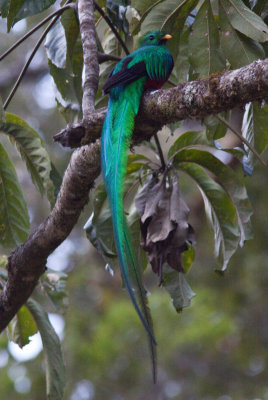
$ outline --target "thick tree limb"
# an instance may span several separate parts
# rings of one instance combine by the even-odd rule
[[[228,110],[240,105],[244,105],[251,101],[262,99],[268,96],[268,59],[257,61],[249,65],[236,70],[230,71],[204,79],[183,84],[173,88],[160,90],[152,92],[147,92],[143,97],[139,113],[136,119],[134,137],[135,143],[147,139],[148,139],[164,125],[170,123],[188,118],[194,118],[199,119],[211,114],[216,114],[222,111]],[[83,121],[74,125],[69,125],[63,130],[54,136],[55,141],[59,142],[62,146],[71,147],[78,147],[82,145],[90,143],[100,136],[101,129],[107,110],[103,108],[91,114],[85,124]]]
[[[89,146],[82,147],[74,152],[68,167],[65,173],[62,185],[54,208],[49,216],[29,237],[26,242],[17,248],[10,254],[7,265],[8,275],[8,280],[3,290],[0,294],[0,332],[4,329],[19,309],[30,296],[38,281],[38,280],[45,270],[46,259],[59,245],[69,234],[76,223],[84,206],[88,201],[88,195],[89,191],[100,172],[99,156],[99,143],[97,142]]]

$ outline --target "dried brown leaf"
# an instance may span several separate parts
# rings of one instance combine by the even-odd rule
[[[183,198],[179,189],[178,176],[174,173],[169,173],[165,172],[161,178],[155,175],[151,176],[147,181],[135,200],[136,207],[141,219],[141,230],[143,238],[142,247],[148,254],[148,258],[152,266],[153,271],[160,276],[160,284],[162,281],[162,266],[166,261],[171,268],[184,273],[181,255],[183,251],[187,250],[189,242],[195,244],[193,228],[188,223],[189,209]]]

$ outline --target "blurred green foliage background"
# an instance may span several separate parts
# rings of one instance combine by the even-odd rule
[[[188,276],[188,280],[196,294],[191,307],[184,310],[182,314],[176,314],[165,291],[157,287],[157,281],[148,269],[146,275],[147,285],[151,293],[150,302],[158,345],[158,382],[153,386],[145,334],[126,293],[121,287],[121,280],[118,271],[113,278],[105,271],[103,262],[86,239],[83,227],[90,213],[90,205],[84,212],[70,238],[52,261],[53,267],[58,268],[60,263],[68,274],[67,286],[69,305],[63,318],[65,323],[62,342],[67,371],[67,386],[64,399],[77,400],[160,400],[173,399],[202,400],[268,400],[268,319],[267,315],[268,251],[268,221],[267,172],[257,165],[252,178],[247,177],[247,187],[254,210],[253,221],[254,239],[246,244],[232,259],[224,278],[214,273],[213,244],[213,235],[205,220],[201,198],[194,192],[187,195],[191,200],[192,223],[196,230],[198,244],[196,260]],[[63,173],[72,151],[63,150],[53,143],[51,136],[66,125],[53,103],[53,85],[48,74],[47,62],[44,50],[40,50],[9,109],[19,114],[42,135],[57,168]],[[3,334],[0,338],[0,399],[18,400],[22,399],[39,400],[45,399],[45,381],[42,352],[36,357],[24,362],[18,362],[7,349],[7,337]],[[48,213],[49,207],[46,200],[42,199],[32,184],[28,174],[16,153],[12,149],[19,171],[19,177],[24,186],[31,217],[32,227],[36,226]],[[4,99],[37,36],[33,37],[1,64],[0,90]],[[40,17],[31,17],[27,23],[23,21],[17,24],[10,35],[5,35],[5,25],[0,25],[1,40],[0,45],[1,52],[18,37],[28,29],[27,24],[33,25]]]

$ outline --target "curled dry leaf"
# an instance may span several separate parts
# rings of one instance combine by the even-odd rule
[[[142,189],[136,197],[135,202],[136,207],[141,219],[141,230],[143,238],[141,245],[148,254],[148,258],[152,266],[153,271],[159,276],[159,283],[161,284],[163,280],[163,265],[167,262],[170,267],[179,272],[184,272],[181,253],[188,249],[189,244],[192,245],[195,243],[193,228],[188,224],[189,209],[183,198],[179,189],[178,176],[170,171],[169,173],[165,172],[161,178],[155,175],[148,178]]]

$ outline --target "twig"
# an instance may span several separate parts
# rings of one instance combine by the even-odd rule
[[[47,22],[52,18],[57,15],[60,14],[67,9],[71,8],[75,8],[75,4],[68,4],[55,11],[42,20],[41,22],[34,27],[16,42],[7,50],[0,56],[0,61],[1,61],[14,50],[30,36],[34,33]]]
[[[247,146],[256,157],[263,166],[267,169],[268,169],[268,165],[265,162],[261,157],[254,147],[250,144],[248,140],[243,137],[238,131],[229,124],[229,122],[222,117],[218,115],[215,115],[215,117],[230,129],[243,143],[247,145]]]
[[[116,28],[114,26],[112,22],[109,17],[105,14],[101,7],[100,7],[96,1],[94,2],[95,6],[95,7],[101,16],[102,16],[109,26],[119,42],[127,55],[129,54],[129,52],[125,44]]]
[[[53,19],[46,28],[40,37],[33,50],[25,64],[17,80],[10,93],[3,106],[3,109],[6,110],[15,93],[25,74],[33,58],[40,46],[42,42],[46,36],[48,32],[61,15],[57,14]],[[67,0],[64,6],[63,7],[68,4],[71,0]]]
[[[121,57],[115,55],[109,54],[98,52],[98,59],[99,63],[102,63],[108,61],[120,61],[121,59]]]
[[[153,135],[155,140],[159,155],[163,171],[165,170],[166,166],[165,160],[163,154],[163,153],[159,140],[157,133],[156,133]]]

